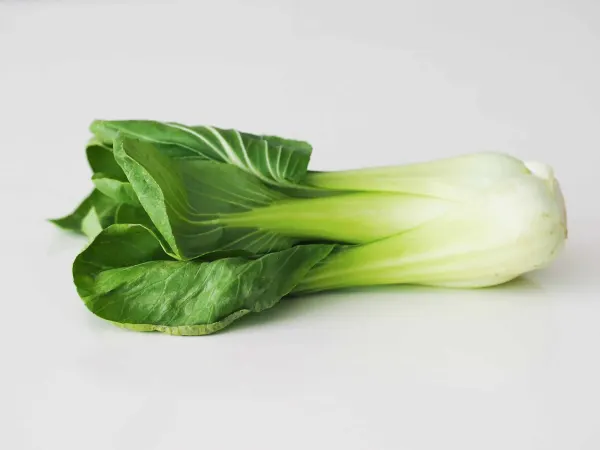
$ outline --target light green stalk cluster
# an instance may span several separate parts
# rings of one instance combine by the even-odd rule
[[[453,287],[484,287],[503,283],[525,273],[545,266],[553,260],[567,236],[565,207],[560,188],[549,167],[540,163],[525,163],[504,154],[484,153],[404,166],[339,172],[310,174],[305,180],[308,185],[349,193],[314,199],[288,199],[221,219],[225,225],[256,227],[290,236],[340,241],[359,245],[339,252],[311,271],[297,287],[297,291],[320,290],[362,285],[409,283]]]

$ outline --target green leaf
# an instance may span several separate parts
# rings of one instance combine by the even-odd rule
[[[123,169],[145,210],[177,259],[187,260],[213,252],[229,253],[258,254],[292,247],[296,240],[275,233],[254,228],[232,228],[223,226],[219,218],[225,214],[247,211],[286,197],[268,188],[255,177],[235,166],[199,159],[175,159],[167,157],[151,142],[121,136],[115,140],[114,154],[117,161]]]
[[[239,133],[244,137],[249,138],[257,140],[265,140],[272,146],[278,147],[279,146],[287,148],[298,152],[308,154],[309,158],[312,152],[312,146],[308,142],[297,140],[289,139],[277,136],[271,135],[259,135],[243,132]],[[199,126],[193,126],[192,129],[201,129],[205,127]]]
[[[91,194],[83,200],[83,202],[70,214],[61,218],[50,220],[51,222],[64,229],[91,236],[95,233],[93,225],[97,222],[102,228],[114,223],[114,217],[118,204],[116,201],[97,190],[93,190]]]
[[[133,205],[141,205],[133,188],[129,182],[111,178],[102,173],[96,173],[92,176],[92,180],[97,190],[119,203],[123,203]]]
[[[195,126],[191,127],[172,122],[130,120],[126,121],[94,121],[89,129],[101,140],[110,144],[119,133],[126,136],[159,144],[165,154],[181,157],[199,157],[203,159],[226,163],[238,167],[267,183],[279,185],[289,185],[300,182],[306,174],[312,148],[309,143],[272,136],[261,136],[207,126]],[[175,149],[179,149],[178,153],[174,153]]]
[[[125,174],[115,160],[112,150],[112,144],[107,144],[102,142],[95,138],[91,138],[86,147],[86,154],[89,165],[93,173],[102,173],[105,177],[123,181],[127,181]]]
[[[332,250],[332,245],[312,245],[298,246],[254,259],[235,257],[208,262],[172,260],[164,251],[153,233],[141,225],[117,225],[104,229],[89,246],[76,258],[73,268],[74,282],[87,308],[96,315],[121,327],[139,331],[158,331],[175,335],[202,335],[219,331],[237,319],[251,312],[259,312],[273,306],[296,286],[313,266],[325,258]]]

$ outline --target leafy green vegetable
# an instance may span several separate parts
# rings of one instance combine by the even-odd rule
[[[96,121],[91,126],[94,136],[86,150],[96,189],[71,215],[54,221],[57,225],[86,234],[93,240],[74,262],[73,273],[78,292],[93,313],[120,326],[136,330],[198,335],[217,331],[243,315],[269,308],[290,292],[300,293],[356,286],[405,283],[455,287],[481,287],[499,284],[550,264],[567,238],[566,210],[560,187],[548,165],[524,161],[499,153],[474,154],[423,163],[335,172],[307,172],[312,147],[305,142],[209,127],[150,121]]]
[[[122,327],[138,331],[157,331],[177,335],[201,335],[218,331],[244,315],[270,308],[293,289],[312,267],[327,256],[333,247],[329,245],[306,245],[272,253],[253,260],[242,258],[226,258],[211,262],[172,260],[163,250],[153,233],[142,225],[112,225],[101,232],[91,244],[75,260],[73,271],[76,286],[87,308],[95,314]]]

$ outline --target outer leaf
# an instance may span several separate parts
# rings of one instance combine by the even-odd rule
[[[85,198],[81,204],[70,214],[61,218],[49,220],[53,223],[62,228],[83,234],[92,235],[95,233],[93,224],[96,220],[102,228],[114,223],[114,217],[118,204],[116,201],[96,190],[94,190],[89,196]]]
[[[282,194],[270,190],[256,178],[235,166],[200,159],[186,160],[167,158],[153,143],[120,136],[115,142],[115,157],[130,181],[142,205],[177,259],[192,259],[212,252],[244,252],[250,254],[263,253],[288,248],[294,244],[295,240],[255,228],[229,228],[222,225],[219,219],[223,214],[246,211],[256,207],[267,205],[275,200],[285,198]]]
[[[158,331],[176,335],[200,335],[212,333],[225,327],[235,320],[251,312],[258,312],[273,306],[294,288],[311,268],[330,253],[332,245],[313,245],[299,246],[251,260],[243,258],[226,258],[211,262],[173,261],[165,254],[153,233],[142,225],[114,225],[102,231],[90,245],[76,259],[73,269],[74,279],[80,294],[89,310],[95,314],[120,326],[138,331]]]
[[[305,141],[289,139],[278,136],[270,135],[258,135],[245,132],[239,132],[243,139],[263,140],[267,141],[270,146],[277,147],[283,147],[293,151],[306,154],[310,158],[312,151],[312,145]],[[201,130],[207,127],[203,126],[193,126],[189,128]],[[233,130],[220,130],[223,131],[235,131]],[[303,172],[306,173],[306,168]]]
[[[198,126],[190,127],[172,122],[140,121],[132,120],[130,121],[95,121],[90,128],[98,138],[106,142],[112,142],[119,133],[131,137],[161,145],[175,146],[181,150],[177,157],[196,156],[204,159],[231,164],[253,175],[267,183],[279,185],[289,185],[301,181],[306,174],[312,148],[307,142],[289,140],[273,136],[258,136],[233,130],[220,129],[209,126]]]

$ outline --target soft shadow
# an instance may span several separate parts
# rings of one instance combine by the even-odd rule
[[[337,304],[343,305],[348,302],[363,298],[368,294],[370,303],[378,300],[383,302],[398,301],[397,296],[404,294],[417,295],[427,297],[434,295],[454,298],[461,296],[476,298],[481,301],[496,299],[497,295],[504,296],[514,294],[538,294],[544,291],[541,285],[528,277],[524,276],[498,286],[475,289],[463,289],[431,287],[415,285],[397,285],[362,287],[285,297],[276,305],[272,308],[259,313],[252,313],[242,318],[225,329],[221,333],[239,330],[272,323],[293,322],[301,316],[312,312],[316,309],[325,307],[322,303],[326,303],[328,308]]]
[[[526,293],[524,292],[539,293],[544,292],[544,289],[542,285],[534,279],[527,276],[521,276],[509,282],[493,287],[484,288],[483,290],[495,290],[503,292],[513,292]]]
[[[285,297],[275,306],[259,313],[251,313],[241,318],[219,333],[233,332],[244,329],[276,322],[292,322],[300,316],[309,312],[317,308],[319,304],[325,301],[329,304],[337,302],[341,303],[345,301],[345,296],[336,295],[337,293],[332,292],[330,293],[316,294],[293,297]]]

